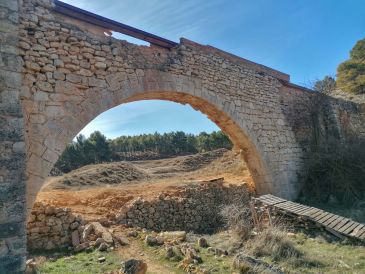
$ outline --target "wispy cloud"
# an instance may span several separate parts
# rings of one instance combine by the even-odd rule
[[[334,75],[338,64],[348,57],[348,52],[357,40],[363,38],[365,31],[365,16],[364,1],[360,0],[353,1],[313,0],[300,1],[286,0],[208,0],[147,0],[62,0],[70,4],[177,42],[181,36],[205,44],[209,44],[242,57],[282,71],[290,74],[293,82],[300,84],[309,80],[322,78],[326,75]],[[123,112],[123,107],[115,113],[114,117],[102,116],[94,121],[82,131],[86,134],[96,129],[103,129],[112,135],[118,132],[128,133],[154,130],[153,127],[160,131],[177,128],[177,122],[181,123],[180,127],[192,131],[200,127],[204,130],[212,128],[211,123],[191,115],[192,111],[175,107],[167,112],[157,110],[143,115],[143,109],[135,110],[136,114]],[[190,127],[186,128],[184,122],[181,118],[190,119]],[[124,39],[134,43],[139,43],[129,37],[123,36]],[[152,102],[151,108],[157,108]],[[154,121],[165,121],[158,124]],[[165,116],[175,118],[169,120]]]

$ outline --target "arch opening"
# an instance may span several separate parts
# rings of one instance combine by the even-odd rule
[[[116,106],[125,104],[131,102],[146,100],[160,100],[169,101],[182,104],[188,104],[194,109],[204,114],[222,130],[229,138],[232,142],[234,146],[240,153],[242,158],[247,165],[253,180],[254,186],[258,193],[265,192],[270,192],[270,185],[271,181],[263,160],[257,148],[246,133],[242,129],[226,112],[206,100],[194,95],[185,92],[169,91],[150,91],[146,92],[139,92],[133,95],[118,101],[109,101],[110,104],[97,108],[97,115]],[[68,142],[70,143],[76,134],[91,121],[96,117],[95,112],[91,112],[80,121],[81,123],[72,127],[68,127],[67,136],[62,135],[62,143],[58,145],[62,152]],[[45,178],[58,158],[53,160],[52,165],[47,165],[48,170],[43,170],[43,174],[37,178],[38,180],[37,188],[32,188],[28,193],[28,210],[32,208],[32,205],[35,200],[37,194],[43,185]],[[62,119],[63,124],[67,123],[67,119]],[[60,142],[59,137],[53,141]]]
[[[209,112],[210,118],[213,122],[218,121],[227,128],[230,129],[231,124],[227,123],[227,118],[218,115],[222,115],[216,112],[213,107],[208,104],[208,103],[191,96],[186,95],[177,93],[176,92],[172,93],[169,92],[167,98],[164,93],[160,92],[155,92],[147,94],[149,96],[143,96],[139,95],[124,101],[120,106],[126,105],[131,102],[134,102],[146,100],[154,100],[158,98],[158,100],[169,101],[176,103],[184,104],[188,104],[192,106],[200,112],[203,110],[204,114]],[[42,198],[38,199],[38,201],[45,202],[45,205],[52,205],[52,201],[52,199],[56,200],[57,202],[53,204],[56,208],[63,207],[69,207],[70,203],[73,207],[73,204],[85,203],[80,201],[82,195],[87,204],[93,200],[92,196],[96,197],[101,195],[102,196],[108,196],[112,194],[104,191],[104,189],[102,193],[98,193],[100,189],[95,189],[95,191],[90,191],[89,196],[85,195],[85,192],[65,195],[69,200],[65,201],[63,205],[62,200],[62,194],[57,193],[58,190],[62,191],[62,189],[56,189],[56,193],[52,193],[51,188],[43,192],[43,191],[38,195]],[[32,217],[30,222],[34,222],[34,216],[38,216],[38,211],[46,210],[47,207],[43,207],[38,202],[32,211]],[[244,190],[246,191],[246,185],[244,189],[240,186],[230,186],[230,188],[226,188],[234,195],[236,195],[235,191],[240,191],[245,194]],[[193,177],[189,180],[194,183],[197,182],[197,177]],[[221,181],[219,179],[218,184],[218,189],[223,190],[220,185]],[[217,178],[216,174],[212,174],[212,180]],[[67,189],[68,192],[72,192],[77,189]],[[204,232],[199,227],[196,230],[196,231]],[[93,188],[93,185],[89,186],[84,189]],[[222,223],[217,222],[217,221],[213,223],[217,225]],[[221,192],[222,196],[225,195],[225,191]],[[216,216],[220,215],[215,211],[214,211]],[[29,246],[34,246],[33,245],[28,242]],[[69,141],[72,141],[73,137],[71,137]],[[32,239],[31,234],[28,238]],[[46,247],[48,248],[53,246],[51,245]],[[206,191],[203,187],[202,191]],[[76,200],[73,203],[72,199]],[[75,211],[80,214],[83,213]],[[206,181],[206,176],[204,176],[205,180]],[[244,164],[241,161],[240,164]],[[172,179],[176,180],[176,177]],[[229,183],[232,182],[228,180]],[[191,176],[191,173],[188,175]],[[114,187],[118,187],[117,185]],[[86,209],[86,203],[85,206]]]

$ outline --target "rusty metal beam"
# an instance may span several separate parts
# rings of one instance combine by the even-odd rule
[[[106,29],[114,31],[136,38],[150,43],[151,44],[170,49],[170,48],[175,47],[177,43],[155,35],[132,27],[118,22],[98,15],[76,7],[57,0],[54,0],[55,6],[54,10],[59,13],[70,17],[76,19],[84,21],[91,24],[99,26]]]

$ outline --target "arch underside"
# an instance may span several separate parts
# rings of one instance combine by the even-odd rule
[[[258,147],[249,132],[243,128],[242,120],[230,106],[229,102],[225,101],[217,95],[213,95],[203,88],[199,80],[192,78],[179,76],[164,72],[148,70],[144,72],[144,77],[140,77],[137,82],[127,81],[121,82],[120,88],[113,91],[105,89],[93,88],[87,91],[88,96],[82,102],[67,102],[63,105],[64,111],[62,116],[49,117],[44,124],[27,124],[32,140],[37,134],[41,140],[42,148],[32,147],[32,142],[28,139],[30,155],[27,163],[28,181],[27,186],[28,210],[31,209],[37,194],[57,159],[64,149],[67,143],[71,142],[77,133],[92,120],[101,113],[121,104],[136,101],[157,99],[192,105],[194,109],[203,113],[227,134],[236,148],[239,148],[251,174],[258,193],[272,192],[272,179],[268,171],[267,165],[264,161]],[[59,156],[45,159],[35,156],[37,149],[54,152]]]

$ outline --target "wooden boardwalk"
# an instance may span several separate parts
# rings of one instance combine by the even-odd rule
[[[336,235],[340,236],[344,236],[357,239],[363,241],[365,240],[365,224],[359,223],[338,215],[333,214],[317,208],[303,205],[298,203],[292,202],[269,194],[258,197],[254,201],[258,201],[265,205],[269,207],[280,211],[286,214],[293,215],[307,221],[308,220],[313,222],[324,228],[330,232]]]

